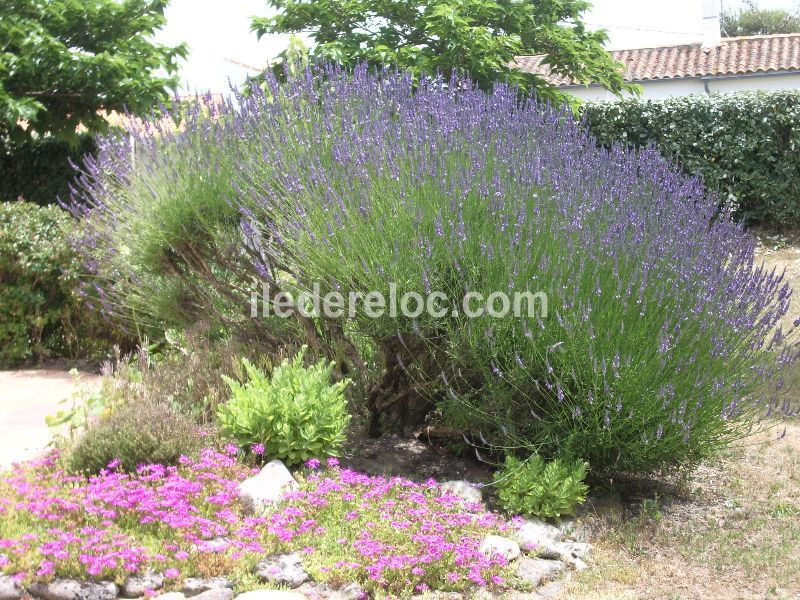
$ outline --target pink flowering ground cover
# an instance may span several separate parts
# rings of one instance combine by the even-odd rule
[[[206,449],[197,460],[182,458],[180,466],[144,465],[134,474],[117,472],[113,463],[98,476],[88,478],[67,475],[55,453],[0,476],[0,571],[26,583],[64,577],[124,582],[127,576],[153,569],[165,574],[169,587],[177,587],[184,577],[224,575],[232,579],[238,591],[257,586],[252,572],[256,562],[270,554],[301,550],[305,568],[314,579],[335,585],[356,582],[379,595],[404,595],[429,589],[460,590],[475,586],[504,588],[507,566],[503,557],[485,557],[477,549],[485,536],[505,531],[511,526],[493,513],[482,512],[478,506],[463,506],[455,496],[438,494],[433,480],[422,484],[399,478],[372,477],[339,467],[335,458],[323,466],[313,459],[297,477],[301,487],[273,512],[261,517],[244,516],[238,502],[237,485],[255,472],[232,455]]]

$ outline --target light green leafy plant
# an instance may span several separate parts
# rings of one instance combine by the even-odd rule
[[[587,472],[587,464],[579,460],[569,461],[557,458],[546,463],[538,454],[533,454],[524,462],[513,456],[508,456],[502,469],[494,475],[500,502],[504,509],[514,514],[531,515],[541,517],[554,517],[566,514],[573,514],[578,505],[584,501],[588,487],[584,482]]]
[[[281,459],[290,464],[296,464],[313,457],[336,454],[345,439],[345,430],[350,420],[344,391],[349,379],[331,385],[332,363],[321,361],[307,368],[302,365],[306,349],[305,345],[292,361],[286,359],[273,372],[271,378],[244,358],[243,361],[248,381],[243,384],[229,378],[225,378],[232,391],[231,400],[218,408],[219,421],[224,432],[234,438],[241,448],[247,449],[256,444],[264,445],[264,457]]]

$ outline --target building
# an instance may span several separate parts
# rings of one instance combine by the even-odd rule
[[[623,64],[625,80],[640,85],[643,98],[656,99],[699,93],[726,92],[758,90],[800,89],[800,33],[726,38],[720,38],[718,3],[704,1],[703,40],[689,44],[610,51],[613,58]],[[616,100],[615,95],[596,84],[585,85],[550,72],[549,66],[543,63],[544,56],[519,56],[515,62],[520,70],[539,75],[558,87],[580,98],[588,100]]]

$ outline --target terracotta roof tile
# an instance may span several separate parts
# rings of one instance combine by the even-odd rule
[[[625,65],[625,80],[630,81],[639,81],[691,77],[716,77],[720,76],[789,71],[800,71],[800,33],[723,38],[718,46],[703,49],[700,43],[650,48],[611,51],[612,57]],[[550,72],[550,67],[543,63],[544,55],[516,57],[516,64],[520,70],[542,76],[554,85],[560,86],[576,84],[572,79]]]

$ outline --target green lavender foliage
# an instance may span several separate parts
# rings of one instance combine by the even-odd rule
[[[290,361],[286,358],[273,372],[271,377],[244,358],[243,364],[248,380],[244,383],[225,377],[232,393],[231,399],[218,407],[218,418],[223,431],[234,439],[245,450],[256,444],[264,445],[264,457],[277,458],[291,465],[300,463],[310,458],[337,454],[345,439],[345,432],[350,420],[345,392],[348,380],[331,383],[332,363],[321,361],[309,367],[304,367],[303,362],[306,349],[304,348]]]
[[[507,457],[502,469],[495,474],[494,480],[501,506],[511,514],[544,517],[557,517],[563,515],[574,514],[575,509],[585,500],[588,487],[585,483],[587,472],[587,464],[579,460],[572,461],[559,458],[546,462],[539,454],[534,454],[523,461],[511,455]]]

